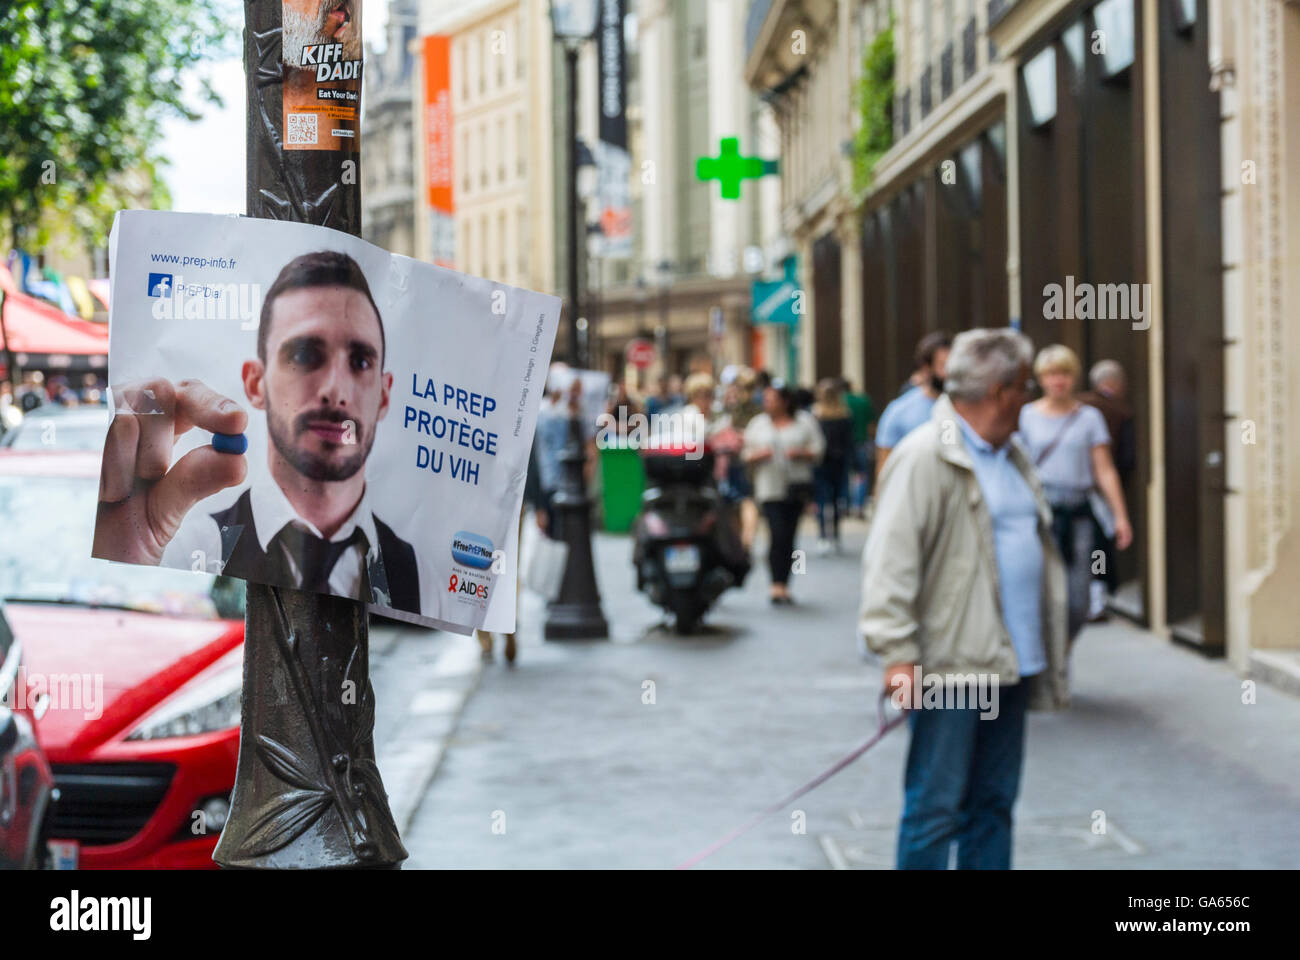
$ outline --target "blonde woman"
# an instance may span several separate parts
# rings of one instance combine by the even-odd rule
[[[715,387],[712,377],[706,373],[695,373],[688,377],[684,386],[686,404],[682,412],[684,420],[684,436],[688,446],[704,445],[708,439],[713,425],[713,410]]]
[[[1062,344],[1045,347],[1035,359],[1034,372],[1044,394],[1042,398],[1021,408],[1018,434],[1028,450],[1053,510],[1056,539],[1066,563],[1069,593],[1069,635],[1072,640],[1087,619],[1093,550],[1097,547],[1093,533],[1094,516],[1103,529],[1113,533],[1117,549],[1126,550],[1134,538],[1120,481],[1112,455],[1110,433],[1099,410],[1081,402],[1075,394],[1082,368],[1076,353]]]

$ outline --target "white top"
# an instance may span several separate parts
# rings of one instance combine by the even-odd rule
[[[812,482],[814,464],[824,455],[825,441],[821,429],[814,417],[806,411],[797,411],[789,424],[777,429],[767,413],[760,413],[751,420],[744,433],[744,452],[770,447],[773,456],[765,460],[752,464],[754,481],[755,500],[761,502],[786,499],[791,484],[808,484]],[[800,448],[812,450],[814,460],[792,460],[787,457],[785,451]]]
[[[359,526],[368,545],[364,552],[360,544],[352,545],[342,552],[329,574],[328,585],[331,593],[360,600],[367,555],[373,559],[378,553],[378,538],[373,515],[368,499],[369,489],[367,485],[357,505],[329,542],[339,542],[349,538]],[[190,510],[176,535],[164,551],[161,565],[220,573],[223,555],[220,531],[210,508],[205,506]],[[287,524],[293,523],[317,537],[325,539],[318,528],[298,515],[277,483],[269,480],[249,486],[250,500],[259,545],[265,553],[273,539]],[[296,582],[301,585],[302,573],[295,558],[282,541],[278,547],[286,552],[289,567]]]

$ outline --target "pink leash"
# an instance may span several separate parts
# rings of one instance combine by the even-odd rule
[[[739,827],[697,854],[677,866],[678,870],[690,869],[750,830],[765,818],[779,811],[814,789],[851,764],[878,743],[893,729],[906,719],[906,713],[901,713],[889,721],[885,721],[885,703],[889,692],[882,691],[878,704],[878,730],[873,736],[835,764],[781,800],[765,808]]]

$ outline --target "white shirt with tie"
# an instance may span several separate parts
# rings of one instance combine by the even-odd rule
[[[360,599],[368,560],[374,560],[378,553],[378,536],[368,498],[368,484],[358,504],[329,541],[335,543],[348,540],[359,526],[365,539],[365,548],[359,543],[351,545],[342,552],[329,573],[328,584],[331,594]],[[223,554],[220,529],[211,514],[218,510],[204,507],[192,509],[183,522],[177,534],[165,549],[161,565],[220,573]],[[268,552],[275,537],[286,526],[291,523],[322,540],[326,539],[315,525],[299,516],[277,483],[269,480],[249,486],[250,504],[259,545],[263,552]],[[274,547],[281,551],[298,587],[302,582],[302,573],[297,559],[281,540]]]

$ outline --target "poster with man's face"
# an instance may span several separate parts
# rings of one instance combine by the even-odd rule
[[[357,150],[360,132],[359,115],[363,60],[361,0],[282,0],[281,61],[283,65],[284,149]]]
[[[518,520],[532,438],[558,321],[559,299],[484,281],[386,252],[351,236],[321,227],[260,219],[140,211],[118,214],[110,243],[112,285],[108,376],[114,414],[105,446],[93,554],[102,559],[207,572],[360,600],[391,617],[459,631],[513,631]]]

